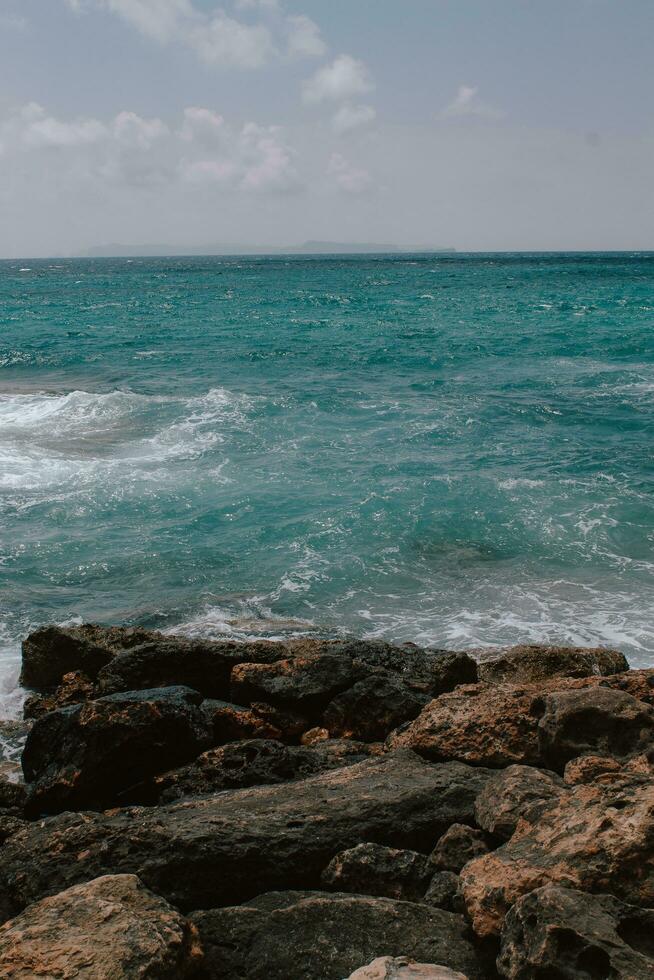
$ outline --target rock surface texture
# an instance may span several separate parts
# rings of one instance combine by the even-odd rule
[[[187,977],[202,980],[490,980],[654,980],[654,670],[630,670],[619,651],[532,645],[458,653],[373,641],[297,637],[283,642],[191,639],[134,627],[89,626],[41,628],[24,641],[22,682],[33,690],[25,704],[26,721],[3,728],[3,738],[26,738],[22,761],[26,785],[17,782],[16,764],[5,766],[0,783],[0,961],[0,976],[55,980]]]

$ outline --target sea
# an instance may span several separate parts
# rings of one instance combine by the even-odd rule
[[[229,638],[348,635],[456,649],[526,642],[605,645],[622,649],[634,667],[654,664],[654,253],[588,254],[452,254],[28,260],[0,262],[0,719],[19,715],[23,695],[18,684],[21,639],[41,624],[94,622],[139,624],[198,637]]]

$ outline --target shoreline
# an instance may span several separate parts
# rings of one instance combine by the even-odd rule
[[[2,846],[0,850],[0,902],[6,923],[0,936],[0,967],[32,956],[52,970],[53,956],[82,949],[99,968],[104,928],[96,912],[109,895],[119,918],[129,913],[135,934],[147,936],[154,922],[169,922],[169,938],[158,947],[163,977],[324,978],[409,975],[402,957],[447,969],[470,980],[551,975],[569,967],[569,951],[542,936],[568,935],[580,968],[594,957],[621,977],[650,976],[654,968],[650,948],[634,940],[626,923],[654,926],[654,859],[646,843],[652,832],[654,733],[654,669],[630,669],[622,653],[605,648],[522,646],[470,654],[360,640],[303,638],[241,642],[201,640],[130,627],[86,626],[37,629],[23,644],[22,682],[34,692],[24,704],[30,727],[23,758],[27,787],[0,780]],[[112,937],[116,957],[144,954]],[[53,916],[57,922],[57,955],[47,937]],[[393,959],[365,974],[354,973],[383,956]]]

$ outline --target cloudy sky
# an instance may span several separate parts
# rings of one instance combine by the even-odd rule
[[[218,243],[290,244],[312,239],[441,245],[465,249],[654,249],[654,2],[641,0],[0,0],[0,256],[71,254],[104,243],[169,243],[179,246]]]

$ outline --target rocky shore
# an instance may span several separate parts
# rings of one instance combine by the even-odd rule
[[[201,642],[134,628],[89,626],[42,628],[24,641],[22,683],[32,691],[25,705],[27,735],[22,760],[24,782],[0,781],[0,975],[15,978],[262,980],[462,980],[582,980],[654,978],[654,670],[631,670],[619,651],[536,646],[458,653],[365,641]]]

